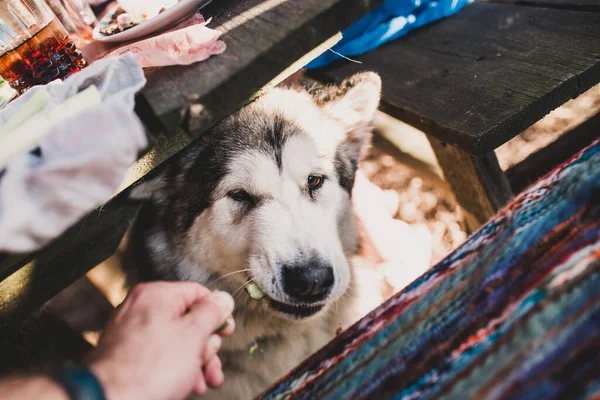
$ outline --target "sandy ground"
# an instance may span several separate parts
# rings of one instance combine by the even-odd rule
[[[374,146],[361,166],[369,180],[388,193],[388,198],[395,198],[397,205],[394,218],[405,222],[413,226],[426,226],[432,238],[431,259],[432,264],[440,260],[452,250],[465,240],[466,236],[462,213],[451,191],[435,182],[426,179],[416,174],[414,170],[397,159],[383,149]],[[396,192],[395,197],[389,192]]]
[[[377,139],[360,168],[370,180],[386,193],[386,207],[392,209],[394,219],[406,222],[408,229],[396,232],[405,236],[397,238],[399,242],[415,240],[414,232],[421,232],[424,225],[430,237],[409,247],[410,251],[417,253],[431,251],[430,265],[435,264],[464,241],[467,237],[461,210],[450,190],[430,174],[426,174],[408,154],[396,153],[387,146],[378,145]],[[552,142],[596,113],[600,112],[600,85],[599,85],[554,111],[496,151],[501,166],[504,170],[522,161],[529,155]],[[402,288],[406,279],[395,279],[394,274],[402,274],[417,277],[426,267],[421,264],[402,262],[401,259],[412,259],[410,254],[398,255],[385,270],[384,275],[395,291]]]

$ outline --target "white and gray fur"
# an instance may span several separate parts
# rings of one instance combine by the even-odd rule
[[[351,204],[351,195],[359,159],[369,142],[371,126],[380,98],[381,80],[375,73],[360,73],[338,84],[319,88],[310,92],[302,89],[275,88],[224,120],[167,164],[160,174],[136,187],[131,196],[144,202],[131,233],[129,249],[128,278],[130,284],[157,279],[198,281],[212,289],[226,290],[236,299],[236,333],[225,340],[221,352],[226,380],[223,388],[209,392],[207,399],[247,399],[258,394],[331,339],[337,328],[352,322],[352,303],[356,296],[350,259],[358,250],[359,240]],[[300,262],[301,268],[311,268],[309,257],[316,257],[333,269],[334,281],[326,297],[318,302],[319,311],[307,318],[298,319],[274,310],[271,301],[297,305],[282,288],[281,266]],[[267,293],[270,300],[254,301],[242,289],[250,279],[254,281]],[[322,187],[315,191],[307,190],[306,181],[310,173],[325,177]],[[259,349],[252,356],[249,348],[256,343]]]

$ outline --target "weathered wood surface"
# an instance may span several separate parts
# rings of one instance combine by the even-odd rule
[[[66,287],[80,278],[88,271],[110,256],[118,246],[129,224],[137,211],[138,205],[130,202],[120,196],[97,211],[93,212],[66,232],[61,237],[33,256],[29,262],[0,282],[0,320],[10,318],[15,319],[25,317]]]
[[[506,3],[520,5],[534,6],[554,8],[574,10],[597,12],[600,12],[600,1],[596,0],[483,0],[486,1],[500,3]]]
[[[311,74],[321,80],[337,80],[361,70],[375,70],[383,76],[383,111],[422,130],[426,133],[475,155],[482,155],[490,152],[534,123],[550,111],[582,93],[600,81],[600,14],[587,12],[487,3],[473,3],[456,15],[428,26],[361,56],[355,58],[363,64],[341,61]]]
[[[515,165],[507,170],[506,174],[512,189],[515,193],[519,193],[560,164],[566,161],[573,155],[590,144],[594,140],[600,138],[600,112],[585,122],[566,133],[554,142],[532,154],[520,163]]]
[[[193,136],[197,136],[202,128],[208,126],[237,108],[274,77],[273,71],[281,72],[293,62],[382,2],[381,0],[305,0],[301,1],[281,0],[246,0],[242,1],[216,1],[201,11],[204,16],[214,18],[210,26],[224,32],[222,39],[227,45],[226,53],[189,67],[177,67],[161,69],[150,74],[148,84],[142,92],[154,112],[159,117],[168,132],[179,126],[189,126]]]
[[[195,65],[157,69],[148,73],[148,84],[136,101],[136,111],[143,120],[152,139],[152,147],[134,166],[125,182],[124,188],[140,179],[185,146],[220,119],[240,107],[255,93],[298,59],[379,4],[383,0],[308,0],[304,1],[278,0],[221,0],[202,10],[204,17],[213,17],[212,25],[225,32],[222,38],[228,47],[225,53]],[[137,206],[129,203],[121,196],[116,196],[100,209],[93,212],[51,244],[34,255],[0,256],[0,318],[17,318],[25,316],[112,254],[137,210]],[[189,133],[182,130],[182,126],[188,128]]]
[[[433,149],[446,179],[453,191],[466,216],[466,223],[471,232],[475,231],[492,217],[502,207],[511,199],[512,192],[506,176],[499,165],[494,152],[479,157],[473,156],[457,148],[429,137]]]

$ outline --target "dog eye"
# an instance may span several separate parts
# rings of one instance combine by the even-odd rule
[[[251,204],[255,202],[255,198],[250,194],[244,190],[238,189],[240,190],[234,190],[228,193],[228,197],[229,197],[233,200],[238,202]]]
[[[309,175],[307,179],[307,182],[309,190],[313,191],[318,189],[323,185],[324,181],[324,177],[317,175]]]

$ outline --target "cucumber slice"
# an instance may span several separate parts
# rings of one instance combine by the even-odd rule
[[[251,298],[258,301],[266,297],[266,295],[260,288],[257,284],[253,283],[252,283],[245,287],[247,292]]]
[[[252,355],[256,352],[258,348],[258,344],[256,343],[254,343],[249,349],[249,355],[253,356]]]

